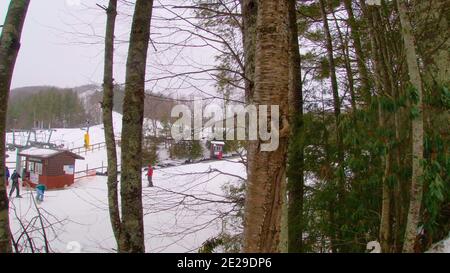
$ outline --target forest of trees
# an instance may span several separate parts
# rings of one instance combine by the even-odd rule
[[[293,1],[244,1],[197,6],[197,15],[205,32],[215,32],[227,37],[241,33],[243,40],[242,55],[232,49],[237,47],[234,40],[223,41],[223,50],[217,54],[219,62],[217,76],[220,89],[245,99],[247,103],[267,103],[260,100],[269,97],[273,103],[279,94],[289,95],[289,103],[285,109],[289,111],[290,129],[289,150],[282,155],[287,161],[275,161],[274,155],[262,154],[248,147],[249,168],[267,166],[260,175],[249,169],[246,193],[244,236],[244,251],[335,252],[364,252],[368,241],[379,240],[383,252],[421,252],[448,235],[450,228],[449,124],[450,36],[449,30],[450,2],[440,0],[414,1],[380,1],[380,5],[373,5],[376,1]],[[288,202],[280,195],[284,190],[273,170],[282,170],[286,166]],[[279,240],[284,229],[288,229],[287,244],[282,241],[278,249],[276,233]],[[267,207],[274,202],[278,204],[287,202],[288,215],[280,215],[282,205]],[[271,219],[270,223],[258,222],[259,219]],[[289,63],[289,72],[282,66]],[[275,60],[283,60],[278,66]],[[262,49],[279,51],[266,52]]]
[[[87,117],[85,108],[77,93],[70,89],[64,89],[50,88],[47,90],[42,90],[33,94],[16,94],[9,99],[7,118],[7,129],[26,129],[43,127],[44,128],[63,128],[84,126]]]
[[[241,190],[246,200],[242,203],[243,231],[239,244],[241,252],[313,252],[328,253],[365,252],[368,241],[379,241],[382,252],[424,252],[434,243],[448,236],[450,229],[450,27],[450,2],[446,0],[386,0],[376,1],[354,0],[231,0],[227,1],[194,1],[185,6],[158,6],[171,14],[171,20],[178,20],[194,28],[174,31],[175,35],[184,32],[199,38],[216,51],[216,66],[212,72],[193,66],[192,74],[208,73],[215,82],[225,104],[238,100],[247,105],[280,105],[280,144],[276,151],[266,152],[259,149],[265,141],[255,140],[245,142],[247,178]],[[122,172],[118,174],[112,119],[113,99],[114,29],[117,12],[117,0],[110,0],[105,10],[108,18],[105,42],[105,69],[103,107],[103,118],[108,149],[108,192],[111,221],[119,252],[145,252],[142,195],[143,122],[146,93],[146,68],[150,40],[150,27],[153,23],[154,0],[136,0],[130,35],[123,108],[123,121],[121,145]],[[10,83],[14,61],[3,56],[17,54],[18,47],[13,44],[20,40],[20,30],[29,0],[12,0],[0,41],[0,104],[7,105]],[[0,178],[0,252],[11,251],[4,180]],[[0,177],[4,176],[4,142],[0,142]],[[0,132],[5,133],[6,112],[0,110]],[[56,114],[39,118],[53,122],[69,117]],[[187,40],[170,46],[196,47]],[[153,103],[150,109],[158,111],[158,103]],[[191,10],[195,16],[185,16],[186,10]],[[11,113],[15,113],[14,104],[9,103]],[[121,185],[118,190],[118,175]]]

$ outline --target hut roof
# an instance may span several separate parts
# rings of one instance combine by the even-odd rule
[[[71,156],[76,159],[80,159],[83,160],[84,158],[68,150],[57,150],[53,149],[39,148],[34,147],[22,151],[18,154],[21,156],[30,157],[32,157],[44,159],[53,157],[60,154],[65,153]]]
[[[221,141],[211,141],[211,144],[220,145],[225,145],[225,142]]]

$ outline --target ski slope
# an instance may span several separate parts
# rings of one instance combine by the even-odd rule
[[[66,149],[71,149],[84,146],[84,136],[86,132],[86,128],[53,128],[51,142]],[[86,158],[83,160],[77,160],[76,165],[76,171],[83,170],[88,166],[90,168],[94,168],[101,167],[102,161],[105,166],[106,164],[106,149],[101,149],[103,150],[92,152],[87,152],[80,155]],[[105,142],[103,125],[102,124],[89,127],[90,144],[102,143]],[[113,112],[113,116],[114,132],[118,140],[120,138],[122,127],[122,115],[116,112]],[[13,170],[15,167],[16,155],[16,151],[8,151],[7,166]],[[8,142],[12,143],[12,133],[7,133],[6,138]],[[21,138],[16,141],[25,143],[25,136]],[[120,162],[120,147],[118,147],[118,152],[119,160]]]
[[[223,186],[228,184],[237,185],[242,182],[239,177],[245,178],[245,166],[236,160],[224,160],[185,165],[155,170],[153,180],[155,187],[151,188],[146,187],[147,181],[143,172],[143,199],[146,251],[154,253],[167,252],[196,252],[203,242],[225,231],[233,233],[232,229],[222,221],[235,211],[234,204],[225,199]],[[109,219],[107,191],[107,178],[103,176],[95,176],[76,180],[74,185],[60,190],[47,191],[43,203],[39,205],[46,233],[52,252],[116,252],[116,245]],[[10,203],[10,215],[11,227],[14,238],[25,245],[26,239],[22,225],[27,227],[39,251],[43,251],[42,229],[33,197],[36,192],[22,188],[22,198],[11,198]],[[66,145],[76,147],[83,145],[84,129],[56,129],[53,137]],[[106,150],[102,149],[88,152],[84,156],[86,160],[76,160],[76,170],[83,170],[88,164],[90,168],[100,167],[102,163],[106,166]],[[90,128],[91,143],[98,143],[104,141],[102,124]],[[115,134],[120,138],[121,124],[121,115],[114,113]],[[14,151],[9,153],[8,161],[13,161],[15,157]],[[214,169],[220,170],[220,172],[211,171]],[[163,150],[160,155],[165,156]]]
[[[209,168],[216,168],[223,172],[228,172],[235,175],[241,175],[245,170],[244,166],[238,162],[217,161],[213,162],[193,164],[164,169],[154,170],[154,188],[147,188],[145,179],[143,179],[143,193],[146,251],[154,253],[165,252],[195,252],[205,240],[217,235],[227,227],[223,225],[221,218],[234,209],[232,204],[226,203],[222,186],[228,183],[238,184],[238,179],[225,175],[214,173],[208,173]],[[68,243],[75,242],[80,244],[83,252],[114,252],[115,242],[109,220],[107,197],[106,177],[98,176],[79,180],[72,186],[65,189],[46,192],[45,199],[40,208],[45,211],[46,216],[54,226],[46,230],[53,252],[66,252]],[[23,191],[21,199],[15,198],[11,200],[10,216],[13,234],[17,238],[21,231],[18,218],[27,223],[37,215],[32,196],[34,191]]]

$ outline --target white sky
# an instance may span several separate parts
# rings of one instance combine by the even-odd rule
[[[52,85],[60,87],[73,87],[93,83],[101,83],[103,74],[103,40],[105,29],[106,13],[94,4],[99,3],[107,6],[108,0],[31,0],[22,36],[21,47],[15,69],[11,88],[40,85]],[[214,64],[214,51],[209,48],[184,48],[180,54],[180,48],[168,49],[164,43],[182,41],[184,34],[178,34],[167,37],[166,31],[160,27],[173,26],[180,26],[180,21],[171,23],[166,20],[174,15],[158,6],[154,11],[152,22],[152,37],[156,42],[157,51],[150,45],[149,50],[149,57],[147,75],[147,79],[163,77],[175,71],[179,72],[192,71],[199,68],[204,69]],[[134,6],[119,4],[118,10],[119,14],[116,25],[116,43],[114,77],[117,83],[123,83],[125,76],[125,66],[131,18]],[[154,82],[150,82],[147,87],[152,90],[168,92],[173,95],[181,92],[184,96],[189,90],[193,92],[192,84],[208,93],[214,93],[213,81],[207,80],[207,75],[188,79],[189,83],[184,79],[179,78]],[[0,0],[0,25],[4,22],[10,0]],[[165,0],[161,3],[173,2],[177,4],[184,4],[191,1],[183,0]],[[155,1],[155,6],[160,5],[160,1]],[[195,64],[196,68],[192,68],[189,64]]]
[[[102,68],[101,64],[102,60],[101,51],[102,45],[82,46],[71,43],[70,38],[65,37],[64,32],[72,31],[70,23],[77,22],[71,16],[79,7],[67,5],[71,1],[59,0],[32,0],[28,12],[22,36],[21,47],[13,77],[12,88],[18,87],[36,85],[54,85],[62,87],[70,87],[89,83],[90,81],[101,82]],[[0,21],[4,22],[9,3],[11,1],[0,1]],[[89,15],[82,19],[92,20]],[[72,41],[76,41],[75,36]]]

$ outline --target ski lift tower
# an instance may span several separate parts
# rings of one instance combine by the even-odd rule
[[[39,129],[34,128],[25,132],[28,134],[25,144],[20,143],[20,144],[16,143],[15,136],[15,130],[13,130],[13,145],[16,151],[16,170],[23,175],[22,164],[22,156],[19,154],[24,150],[33,147],[52,149],[56,148],[56,144],[51,143],[51,138],[54,131],[57,131],[53,129]],[[42,135],[38,138],[38,134]]]

